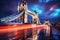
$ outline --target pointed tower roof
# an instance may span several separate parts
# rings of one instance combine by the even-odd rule
[[[22,2],[23,6],[27,4],[26,1],[22,0]]]

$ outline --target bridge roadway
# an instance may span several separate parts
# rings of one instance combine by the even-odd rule
[[[18,30],[30,29],[30,28],[34,29],[32,28],[41,28],[39,29],[44,28],[48,25],[44,25],[32,24],[7,24],[9,25],[1,26],[0,27],[0,33],[12,32]]]
[[[4,25],[0,26],[0,35],[7,34],[9,39],[11,39],[12,36],[12,39],[19,39],[23,40],[20,38],[23,38],[25,33],[24,34],[24,30],[27,30],[27,33],[26,31],[28,38],[32,35],[30,35],[32,31],[32,29],[40,29],[40,30],[45,28],[47,25],[39,24],[7,24],[9,25]],[[2,38],[3,38],[3,37],[2,36]]]

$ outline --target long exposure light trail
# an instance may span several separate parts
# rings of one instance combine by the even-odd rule
[[[3,26],[1,27],[0,25],[0,33],[12,32],[17,30],[21,30],[33,28],[42,28],[46,27],[46,25],[42,25],[32,24],[25,24],[17,25],[19,24],[16,24],[12,25]]]

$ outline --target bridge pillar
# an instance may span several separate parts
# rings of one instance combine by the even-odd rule
[[[24,23],[28,23],[28,10],[27,12],[28,8],[27,3],[25,3],[24,8],[25,13],[24,14]]]
[[[27,11],[25,11],[24,16],[24,21],[23,19],[24,23],[28,23],[28,18]]]
[[[34,11],[34,16],[32,18],[32,23],[38,24],[38,15],[36,11]]]

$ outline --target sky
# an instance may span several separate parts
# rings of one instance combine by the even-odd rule
[[[24,0],[27,2],[28,8],[30,11],[34,12],[35,9],[38,13],[39,17],[39,18],[41,21],[48,20],[51,22],[55,23],[56,22],[60,22],[60,18],[59,20],[60,16],[60,1],[58,0]],[[19,1],[21,4],[21,0],[0,0],[0,19],[13,14],[17,13],[17,9],[18,3]],[[30,17],[29,16],[29,18],[30,18]]]

